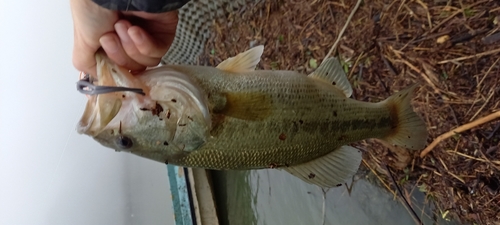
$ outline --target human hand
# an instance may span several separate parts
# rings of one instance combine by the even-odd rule
[[[168,50],[174,38],[178,20],[177,15],[177,11],[173,11],[162,13],[151,13],[132,11],[113,11],[101,7],[90,0],[70,0],[71,8],[73,16],[74,28],[74,38],[73,61],[75,68],[86,73],[96,74],[96,67],[95,54],[98,49],[102,47],[110,59],[119,65],[133,71],[142,71],[148,66],[154,66],[158,65],[162,57]]]

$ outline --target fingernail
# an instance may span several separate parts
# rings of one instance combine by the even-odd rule
[[[116,40],[114,38],[110,37],[103,37],[101,40],[101,44],[103,48],[106,52],[113,53],[115,53],[119,51],[119,47]]]
[[[126,29],[126,28],[125,24],[118,22],[115,24],[115,30],[120,31],[125,31]]]
[[[129,40],[128,36],[129,36],[127,31],[128,27],[123,23],[121,23],[119,22],[115,24],[115,28],[116,32],[121,40],[123,41],[121,42],[128,42]]]
[[[134,43],[138,44],[142,44],[143,43],[145,39],[143,34],[137,29],[129,29],[129,34]]]
[[[115,63],[122,66],[126,64],[127,63],[127,59],[123,57],[123,52],[122,52],[118,37],[110,35],[109,36],[105,36],[100,39],[100,42],[102,47],[107,54],[107,55],[111,57]]]

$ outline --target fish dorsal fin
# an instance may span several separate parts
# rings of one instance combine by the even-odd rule
[[[220,63],[216,68],[224,71],[233,72],[242,72],[253,71],[259,62],[264,50],[264,46],[260,45],[255,47],[237,55],[234,57],[229,58]]]
[[[309,77],[321,80],[332,84],[336,87],[340,89],[344,93],[346,97],[350,97],[353,91],[348,79],[338,59],[334,57],[324,60],[318,68],[312,73],[308,75]]]
[[[360,150],[349,146],[342,146],[326,155],[308,162],[301,164],[284,168],[284,170],[308,183],[314,184],[324,188],[328,188],[340,186],[339,184],[343,184],[346,180],[354,175],[358,169],[362,159],[362,154]]]

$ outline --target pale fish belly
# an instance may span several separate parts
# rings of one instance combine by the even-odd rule
[[[172,163],[185,166],[215,169],[254,169],[296,165],[315,159],[335,150],[343,145],[368,138],[380,138],[386,136],[394,125],[390,109],[383,104],[362,102],[347,98],[339,93],[332,85],[316,81],[296,72],[282,71],[273,72],[265,71],[256,71],[251,73],[239,74],[222,74],[218,76],[205,76],[199,81],[206,87],[218,87],[206,90],[213,96],[223,93],[240,93],[235,101],[257,93],[259,101],[249,101],[244,110],[236,112],[235,117],[225,115],[229,113],[213,113],[214,126],[211,132],[212,137],[200,148],[184,157],[176,159]],[[264,114],[263,118],[249,119],[239,114]]]

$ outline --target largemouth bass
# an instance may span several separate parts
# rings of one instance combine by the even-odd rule
[[[362,152],[346,144],[369,138],[381,139],[391,144],[417,150],[425,146],[428,133],[424,123],[412,109],[410,103],[415,85],[397,93],[382,102],[373,103],[351,100],[352,88],[337,58],[326,59],[313,73],[307,76],[293,71],[278,71],[254,70],[263,52],[263,46],[258,46],[225,61],[215,67],[171,65],[166,65],[146,70],[142,74],[134,76],[127,70],[115,64],[102,53],[96,54],[97,65],[97,75],[90,78],[95,85],[142,89],[144,95],[131,92],[115,92],[90,96],[85,111],[77,128],[78,132],[88,135],[106,147],[131,153],[160,162],[182,166],[221,170],[257,169],[272,168],[282,169],[309,183],[324,187],[335,187],[356,173],[362,158]]]

